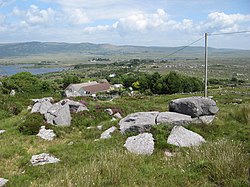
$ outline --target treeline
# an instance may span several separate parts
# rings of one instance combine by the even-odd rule
[[[163,94],[184,93],[201,91],[203,87],[203,83],[200,79],[179,74],[175,72],[170,72],[169,74],[165,75],[161,75],[157,72],[153,74],[139,73],[140,72],[136,73],[131,73],[120,75],[117,76],[113,78],[107,77],[107,78],[111,84],[123,84],[125,88],[131,87],[135,90],[137,90],[143,93],[145,92],[149,93],[158,94]]]

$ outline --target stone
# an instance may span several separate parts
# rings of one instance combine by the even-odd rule
[[[56,137],[56,134],[53,132],[54,131],[50,129],[46,130],[44,125],[43,127],[42,125],[41,129],[40,129],[38,134],[36,135],[40,137],[41,137],[41,138],[46,140],[51,141],[55,138],[53,137]]]
[[[122,119],[122,117],[120,113],[118,112],[113,115],[113,116],[118,119]]]
[[[206,142],[204,138],[198,134],[189,130],[188,130],[181,126],[174,126],[167,140],[167,143],[170,144],[178,146],[183,147],[197,146],[205,142]]]
[[[166,157],[172,157],[176,155],[176,154],[169,151],[170,150],[165,150],[164,153]]]
[[[65,105],[67,104],[64,105],[57,111],[56,116],[53,121],[54,121],[55,125],[60,126],[70,126],[71,122],[71,117],[70,112],[69,105]]]
[[[219,110],[220,109],[216,106],[216,102],[213,100],[209,98],[203,97],[189,97],[187,98],[183,98],[172,100],[169,105],[169,111],[189,115],[193,118],[196,117],[206,115],[215,115]]]
[[[45,98],[37,99],[31,99],[32,101],[36,103],[39,102],[47,101],[52,102],[54,101],[52,97],[43,97]]]
[[[45,164],[56,163],[60,161],[59,159],[51,155],[46,153],[44,153],[37,155],[33,155],[30,161],[33,166],[43,165]]]
[[[106,139],[111,138],[111,134],[116,130],[116,127],[112,126],[112,127],[108,129],[102,133],[100,138],[102,139]]]
[[[193,119],[189,115],[181,114],[174,112],[161,112],[157,117],[156,122],[157,120],[157,124],[165,124],[173,126],[177,125],[181,126],[186,125],[192,123]]]
[[[136,136],[134,136],[128,137],[124,145],[130,153],[131,152],[137,154],[147,155],[151,155],[153,153],[154,149],[154,139],[152,134],[150,133],[143,133]]]
[[[47,123],[53,125],[54,125],[54,120],[55,116],[49,113],[45,113],[47,114],[44,114],[44,116],[46,120]]]
[[[32,108],[31,113],[34,113],[39,112],[39,111],[41,104],[42,103],[38,102],[34,104]]]
[[[102,130],[102,125],[99,125],[98,124],[97,129]]]
[[[106,111],[104,112],[106,112],[110,115],[113,115],[113,110],[109,108],[104,110]]]
[[[207,116],[202,116],[194,118],[193,119],[193,123],[196,124],[208,124],[212,123],[215,118],[215,115],[211,115]]]
[[[6,130],[0,130],[0,134],[2,134],[6,132]]]
[[[7,179],[1,178],[0,179],[0,187],[1,187],[5,186],[8,181]]]
[[[48,109],[53,105],[50,103],[51,102],[46,100],[41,103],[38,113],[39,112],[40,114],[44,114],[47,113]]]
[[[123,133],[130,132],[134,132],[141,133],[146,132],[150,130],[151,126],[156,125],[156,118],[159,113],[160,112],[137,112],[139,113],[134,113],[130,114],[124,118],[120,120],[119,124],[120,128],[120,131]]]
[[[16,91],[12,89],[10,93],[10,96],[15,96],[16,92]]]
[[[82,105],[80,106],[79,106],[76,112],[76,113],[84,111],[89,111],[87,107]]]

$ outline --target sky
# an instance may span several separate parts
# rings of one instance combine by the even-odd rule
[[[0,0],[0,43],[25,42],[29,41],[64,42],[78,43],[82,42],[101,43],[106,43],[120,45],[161,46],[184,46],[204,36],[204,32],[213,33],[222,33],[244,31],[250,31],[250,4],[250,0]],[[228,35],[212,36],[208,36],[208,43],[209,47],[224,48],[250,49],[250,32],[249,33]],[[193,45],[204,46],[204,41],[202,40]]]

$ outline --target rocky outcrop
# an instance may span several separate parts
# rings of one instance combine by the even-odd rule
[[[219,110],[220,109],[216,106],[216,102],[210,98],[202,97],[189,97],[187,98],[182,98],[174,100],[171,101],[169,105],[169,111],[189,115],[193,118],[195,117],[207,115],[215,115]]]
[[[159,113],[160,112],[137,112],[139,113],[134,113],[130,114],[124,118],[120,120],[119,124],[120,128],[120,130],[122,133],[131,132],[136,132],[141,133],[146,132],[150,130],[151,126],[156,125],[156,118]]]
[[[37,155],[33,155],[30,161],[33,166],[43,165],[45,164],[56,163],[60,161],[59,159],[51,155],[46,153],[44,153]]]
[[[106,139],[111,138],[111,134],[116,130],[116,127],[112,126],[112,127],[108,129],[102,133],[100,138],[102,139]]]
[[[31,113],[38,112],[45,115],[44,116],[45,118],[47,123],[54,125],[61,126],[69,126],[71,123],[71,116],[70,112],[74,112],[78,113],[79,112],[88,110],[88,108],[83,104],[79,102],[67,99],[62,100],[54,104],[51,104],[51,101],[53,101],[53,98],[49,97],[50,98],[35,99],[31,100],[35,102],[34,106],[32,108]]]
[[[43,127],[42,125],[41,129],[40,129],[38,134],[36,135],[45,140],[46,140],[50,141],[54,139],[55,136],[56,138],[56,134],[53,132],[54,131],[50,129],[46,130],[44,125]]]
[[[175,112],[160,112],[162,113],[158,113],[160,114],[158,115],[156,120],[157,124],[164,124],[173,126],[176,125],[181,126],[186,125],[192,123],[193,119],[192,120],[191,116],[186,115],[177,113]]]
[[[147,155],[151,155],[153,153],[154,149],[154,139],[152,134],[148,133],[144,133],[142,134],[138,134],[140,135],[128,137],[124,145],[127,149],[129,152],[137,154]]]
[[[178,146],[183,147],[197,146],[205,142],[206,142],[204,138],[198,134],[189,130],[188,130],[181,126],[174,126],[167,140],[167,143]]]
[[[5,186],[8,181],[7,179],[1,178],[0,179],[0,187],[1,187]]]

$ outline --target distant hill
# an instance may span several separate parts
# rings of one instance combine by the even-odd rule
[[[127,45],[121,46],[106,44],[81,43],[70,43],[48,42],[27,42],[23,43],[18,43],[0,44],[0,58],[12,57],[29,56],[45,54],[73,53],[89,54],[100,55],[107,55],[120,54],[124,55],[129,54],[140,54],[144,53],[151,54],[170,54],[175,51],[182,48],[182,46],[178,47],[159,47],[131,46]],[[245,55],[249,55],[250,50],[225,49],[221,49],[209,48],[209,53],[215,55],[230,55],[234,56]],[[181,55],[197,55],[199,56],[204,54],[204,47],[189,47],[181,52]]]

